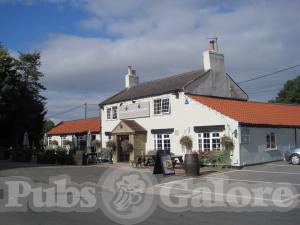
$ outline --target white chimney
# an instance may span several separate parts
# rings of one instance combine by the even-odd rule
[[[128,66],[128,72],[125,77],[125,86],[126,88],[130,88],[134,86],[139,84],[139,78],[136,74],[136,70],[134,70],[133,71],[132,66]]]
[[[221,72],[225,74],[224,57],[224,55],[218,52],[217,46],[215,40],[211,40],[210,43],[209,49],[208,50],[203,52],[203,62],[204,70],[210,70],[218,72]]]

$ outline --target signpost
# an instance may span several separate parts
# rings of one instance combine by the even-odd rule
[[[169,150],[158,150],[155,159],[155,163],[154,167],[153,174],[161,174],[163,173],[165,175],[173,175],[175,174],[175,170],[174,170],[172,161],[171,157],[170,152]]]

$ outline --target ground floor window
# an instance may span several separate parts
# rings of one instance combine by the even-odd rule
[[[157,150],[170,150],[171,148],[170,135],[168,134],[154,134],[154,149]]]
[[[204,132],[202,133],[198,133],[198,147],[200,151],[210,151],[212,150],[217,151],[221,150],[221,145],[220,141],[221,137],[221,133],[219,132]]]
[[[272,149],[276,149],[277,148],[276,141],[276,137],[275,133],[271,132],[271,133],[266,134],[266,145],[267,149],[272,150]]]

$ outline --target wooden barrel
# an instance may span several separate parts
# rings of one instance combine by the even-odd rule
[[[191,176],[198,176],[200,173],[200,166],[199,162],[198,155],[194,154],[185,154],[184,166],[185,168],[186,175]]]

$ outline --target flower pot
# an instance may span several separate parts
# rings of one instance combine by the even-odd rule
[[[199,162],[198,155],[194,154],[185,154],[184,166],[186,174],[186,175],[191,176],[198,176],[200,173],[200,167]]]

